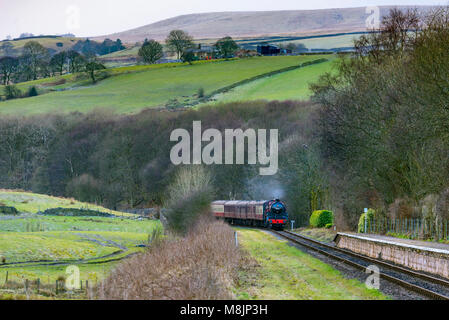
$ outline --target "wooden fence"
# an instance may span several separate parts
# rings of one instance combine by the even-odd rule
[[[5,277],[0,285],[0,289],[5,290],[12,291],[16,294],[33,295],[53,296],[58,296],[62,295],[67,296],[75,296],[78,298],[83,297],[87,298],[92,296],[92,290],[97,284],[92,285],[88,280],[81,280],[78,289],[70,290],[66,288],[64,280],[55,280],[53,283],[49,282],[43,283],[40,278],[33,280],[27,279],[23,279],[23,281],[16,280],[10,280],[8,277],[10,273],[6,270]]]

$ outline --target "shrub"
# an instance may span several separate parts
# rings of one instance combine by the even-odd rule
[[[329,223],[325,225],[325,228],[329,229],[332,228],[333,224],[331,223]]]
[[[14,85],[6,85],[4,88],[4,93],[5,97],[7,100],[19,98],[22,96],[22,92]]]
[[[163,228],[161,225],[157,225],[157,226],[153,228],[151,233],[148,236],[148,245],[156,246],[160,245],[163,239]]]
[[[234,278],[239,266],[241,256],[239,249],[235,244],[234,235],[234,230],[224,223],[219,221],[209,222],[202,221],[184,237],[167,238],[157,245],[153,245],[147,250],[128,259],[123,260],[97,288],[94,298],[112,300],[191,300],[230,299],[234,298],[232,289],[235,285]]]
[[[34,86],[30,87],[28,90],[28,94],[27,92],[28,97],[38,96],[38,92],[36,87]]]
[[[373,209],[368,209],[367,213],[364,213],[360,216],[358,226],[358,232],[360,233],[364,233],[365,223],[365,217],[367,217],[367,223],[374,218],[375,212],[375,210]]]
[[[196,94],[198,94],[198,98],[203,98],[205,94],[205,92],[204,87],[203,89],[202,87],[198,89],[198,93]]]
[[[46,210],[42,213],[43,215],[58,216],[92,216],[109,217],[113,217],[115,216],[104,212],[86,209],[70,208],[52,208]]]
[[[212,181],[209,172],[203,167],[194,166],[183,168],[177,173],[174,183],[169,187],[168,194],[169,199],[166,204],[168,209],[165,215],[168,229],[177,233],[185,234],[191,226],[195,224],[198,219],[206,214],[210,213],[210,204],[212,200]]]
[[[18,214],[18,210],[14,207],[2,206],[0,206],[0,214],[12,215],[16,215]]]
[[[318,210],[313,212],[310,218],[310,225],[313,227],[320,228],[324,227],[328,224],[333,224],[333,212],[328,210]]]
[[[187,51],[182,54],[181,59],[184,63],[189,63],[191,66],[193,63],[193,61],[197,60],[197,59],[193,53],[194,52],[188,51]]]

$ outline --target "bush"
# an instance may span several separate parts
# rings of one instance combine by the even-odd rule
[[[0,206],[0,214],[12,215],[16,215],[18,214],[18,210],[14,207],[2,206]]]
[[[310,225],[313,227],[320,228],[324,227],[328,224],[333,224],[333,212],[328,210],[318,210],[313,212],[310,218]]]
[[[34,86],[30,87],[28,90],[28,94],[27,92],[28,97],[31,97],[38,96],[38,92],[36,87]]]
[[[210,174],[205,168],[195,166],[181,169],[177,174],[174,183],[169,187],[168,194],[169,199],[166,204],[168,209],[165,215],[167,227],[168,229],[177,233],[184,234],[188,231],[191,226],[195,224],[200,217],[205,217],[205,215],[210,213],[210,204],[212,200],[212,183]]]
[[[53,209],[49,209],[45,210],[42,214],[44,215],[57,216],[92,216],[109,217],[113,217],[115,216],[104,212],[86,209],[68,208],[51,208]]]
[[[203,98],[205,94],[205,92],[204,87],[203,89],[202,87],[198,89],[198,93],[196,94],[198,94],[198,98]]]
[[[181,59],[184,63],[189,63],[191,66],[194,60],[195,62],[197,59],[197,57],[191,51],[187,51],[182,54]]]
[[[325,225],[325,228],[329,229],[332,228],[333,224],[331,223],[329,223]]]
[[[122,261],[101,284],[94,289],[92,298],[111,300],[206,300],[214,299],[224,300],[233,299],[232,288],[236,286],[234,278],[238,270],[241,257],[239,249],[235,244],[234,235],[234,230],[224,223],[216,221],[211,223],[203,221],[183,238],[178,237],[165,239],[157,245],[152,245],[144,252]]]
[[[373,219],[375,214],[375,211],[372,209],[368,209],[367,213],[364,213],[360,216],[358,226],[358,232],[360,233],[364,233],[365,223],[365,217],[367,217],[367,223],[368,225],[369,221]]]
[[[22,92],[14,85],[6,85],[4,88],[4,93],[5,97],[7,100],[19,98],[22,96]]]

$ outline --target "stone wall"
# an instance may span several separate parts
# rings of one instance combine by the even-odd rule
[[[396,243],[389,241],[374,239],[369,239],[350,234],[339,233],[335,240],[338,247],[343,248],[373,258],[380,259],[404,266],[417,271],[422,271],[449,278],[449,251],[431,248],[426,248],[400,243]]]

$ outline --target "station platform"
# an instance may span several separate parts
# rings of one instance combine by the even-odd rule
[[[449,279],[449,245],[440,243],[403,239],[373,234],[343,233],[339,232],[334,239],[337,247],[345,249],[373,258],[379,259],[397,264],[418,271],[422,271],[444,277]]]

